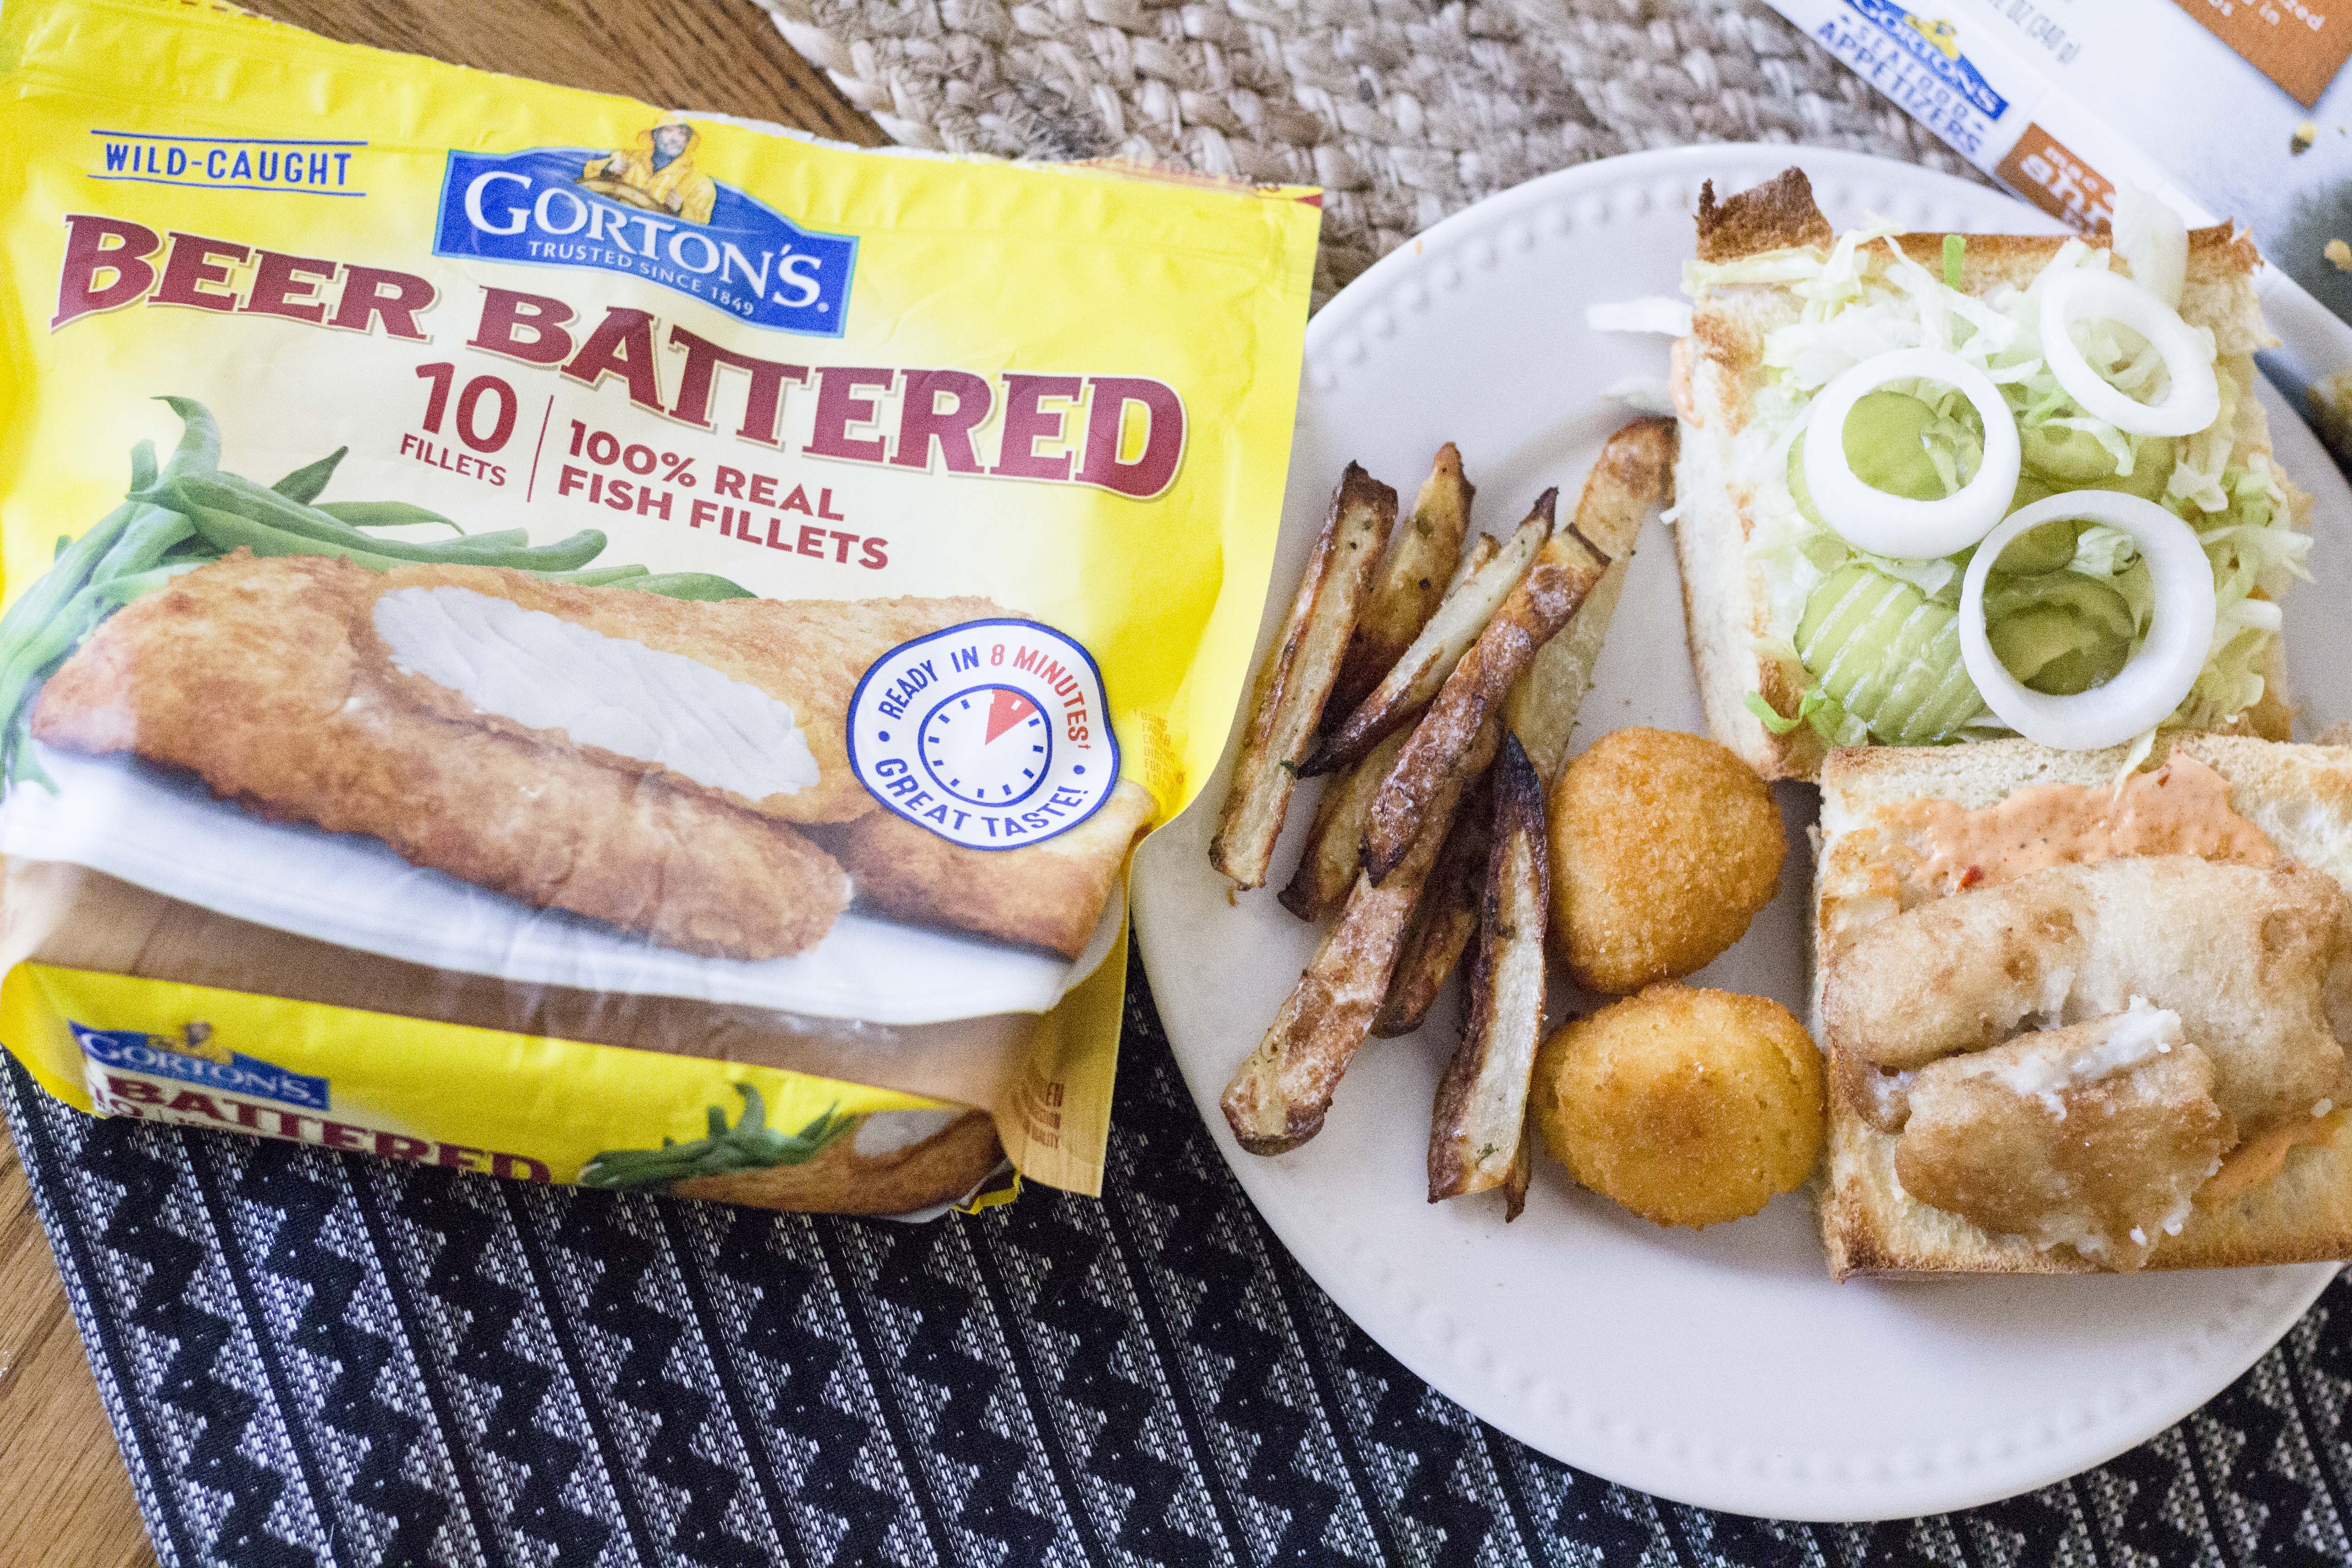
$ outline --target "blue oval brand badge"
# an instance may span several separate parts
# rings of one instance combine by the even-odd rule
[[[647,279],[720,310],[751,326],[807,335],[842,337],[857,246],[856,237],[803,227],[738,188],[700,171],[695,162],[700,133],[693,124],[672,118],[653,125],[617,149],[535,148],[500,154],[452,151],[448,155],[434,248],[435,255],[611,271]]]
[[[853,772],[887,808],[960,846],[984,850],[1015,849],[1044,841],[1080,824],[1099,808],[1116,783],[1120,763],[1098,668],[1081,644],[1047,626],[1020,618],[970,622],[902,644],[870,667],[853,693],[848,713],[847,749]]]

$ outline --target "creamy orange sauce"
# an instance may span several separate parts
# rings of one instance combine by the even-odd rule
[[[2196,1202],[2202,1206],[2226,1203],[2262,1185],[2281,1172],[2290,1151],[2298,1145],[2326,1143],[2346,1119],[2344,1110],[2335,1110],[2326,1115],[2298,1120],[2271,1128],[2235,1148],[2223,1161],[2221,1169],[2197,1192]]]
[[[1698,426],[1702,422],[1696,410],[1692,387],[1685,339],[1676,338],[1670,348],[1668,386],[1670,401],[1678,416],[1688,425]]]
[[[1949,801],[1920,800],[1878,808],[1875,818],[1907,839],[1891,857],[1910,886],[1933,897],[2011,880],[2045,868],[2134,856],[2190,855],[2210,860],[2267,866],[2278,862],[2277,851],[2258,827],[2231,808],[2227,779],[2198,759],[2183,756],[2111,785],[2036,785],[2019,790],[1995,806],[1972,811]],[[2199,1206],[2226,1205],[2276,1177],[2294,1147],[2328,1142],[2347,1120],[2346,1109],[2269,1128],[2234,1148],[2195,1195]]]
[[[1948,893],[2011,880],[2055,865],[2089,863],[2118,857],[2190,855],[2211,860],[2268,866],[2278,857],[2262,830],[2230,808],[2228,782],[2211,767],[2193,758],[2179,756],[2152,773],[2134,773],[2115,785],[2046,784],[2021,788],[1996,806],[1971,810],[1948,801],[1923,799],[1879,808],[1878,820],[1910,836],[1917,877],[1939,892]]]

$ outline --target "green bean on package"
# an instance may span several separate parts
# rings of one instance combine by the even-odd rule
[[[859,1119],[835,1114],[829,1108],[794,1134],[767,1128],[765,1099],[755,1086],[744,1082],[734,1086],[746,1103],[740,1120],[730,1128],[720,1107],[707,1108],[708,1136],[683,1143],[666,1137],[661,1148],[600,1152],[582,1171],[582,1184],[614,1188],[667,1187],[677,1181],[807,1163]]]
[[[609,541],[593,528],[535,546],[520,528],[467,533],[460,522],[399,499],[319,501],[349,451],[342,447],[266,486],[221,468],[221,429],[208,408],[192,398],[162,397],[183,422],[182,438],[160,463],[152,442],[142,439],[131,450],[131,483],[125,500],[77,538],[61,535],[53,563],[0,616],[0,789],[26,778],[56,789],[31,753],[29,717],[42,684],[116,609],[242,547],[264,557],[309,554],[340,557],[378,573],[417,564],[498,567],[530,573],[551,582],[623,588],[700,602],[751,596],[728,579],[699,573],[656,574],[641,564],[591,566]],[[456,535],[420,542],[369,531],[439,527]],[[764,1107],[755,1126],[765,1139],[782,1137],[764,1131]]]

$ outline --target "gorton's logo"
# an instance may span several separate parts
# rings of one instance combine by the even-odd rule
[[[835,337],[842,336],[857,242],[854,237],[803,228],[738,189],[712,179],[695,162],[700,132],[674,117],[648,128],[625,147],[609,150],[540,148],[500,155],[450,152],[434,249],[437,255],[606,270],[643,278],[708,303],[750,324],[779,331]]]
[[[1893,0],[1846,0],[1847,5],[1874,25],[1935,77],[1990,119],[1998,119],[2009,106],[2007,100],[1991,88],[1973,64],[1959,50],[1958,28],[1949,19],[1927,19]]]
[[[210,1025],[193,1021],[176,1037],[129,1030],[97,1030],[72,1022],[68,1025],[86,1058],[103,1066],[320,1111],[330,1109],[330,1079],[299,1073],[226,1048],[214,1039]]]

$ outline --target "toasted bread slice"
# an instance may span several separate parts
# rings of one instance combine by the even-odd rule
[[[1754,419],[1756,396],[1765,384],[1764,348],[1769,333],[1801,314],[1797,293],[1783,283],[1748,282],[1712,286],[1694,306],[1691,334],[1677,346],[1687,376],[1675,479],[1677,546],[1685,602],[1687,635],[1711,733],[1769,778],[1814,779],[1825,747],[1808,726],[1775,736],[1745,704],[1756,691],[1782,715],[1795,715],[1807,682],[1802,669],[1762,649],[1769,632],[1764,570],[1748,548],[1757,528],[1755,443],[1738,439]],[[2224,367],[2250,394],[2255,380],[2252,353],[2275,342],[2263,322],[2253,282],[2258,253],[2244,234],[2223,226],[2191,232],[2181,313],[2189,323],[2211,329]],[[1704,188],[1697,215],[1697,256],[1702,262],[1721,263],[1792,248],[1827,255],[1834,237],[1801,170],[1791,169],[1764,184],[1719,202]],[[2002,283],[2024,288],[2068,239],[2058,236],[1969,235],[1966,238],[1960,288],[1978,296]],[[2282,741],[2288,731],[2281,639],[2273,637],[2265,668],[2266,696],[2232,728]],[[2258,399],[2240,398],[2235,447],[2241,453],[2271,451],[2267,420]],[[1944,233],[1913,233],[1895,238],[1906,256],[1933,268],[1941,267]],[[1861,252],[1864,278],[1884,274],[1889,259],[1884,245]],[[2298,527],[2309,502],[2283,479]]]
[[[1815,898],[1814,1027],[1831,1068],[1829,1154],[1815,1190],[1827,1260],[1834,1277],[2089,1272],[2093,1267],[2067,1247],[2044,1250],[2020,1237],[1997,1236],[1907,1195],[1895,1173],[1898,1136],[1878,1130],[1866,1114],[1867,1068],[1838,1050],[1821,1024],[1822,982],[1858,933],[1926,895],[1895,870],[1910,830],[1886,825],[1880,808],[1940,799],[1974,811],[1997,805],[2023,786],[2049,784],[2101,785],[2116,778],[2124,752],[2060,752],[2016,740],[1929,749],[1863,748],[1830,752],[1821,771],[1822,800]],[[2337,1112],[2313,1123],[2313,1141],[2290,1146],[2277,1173],[2221,1202],[2200,1196],[2178,1234],[2162,1238],[2147,1266],[2166,1268],[2281,1264],[2352,1258],[2352,1118]],[[2275,743],[2250,737],[2188,733],[2172,741],[2168,756],[2201,761],[2227,781],[2230,808],[2259,827],[2283,859],[2327,875],[2352,891],[2352,748]],[[2340,1030],[2344,1001],[2329,996]],[[2335,1100],[2352,1105],[2352,1084]]]

